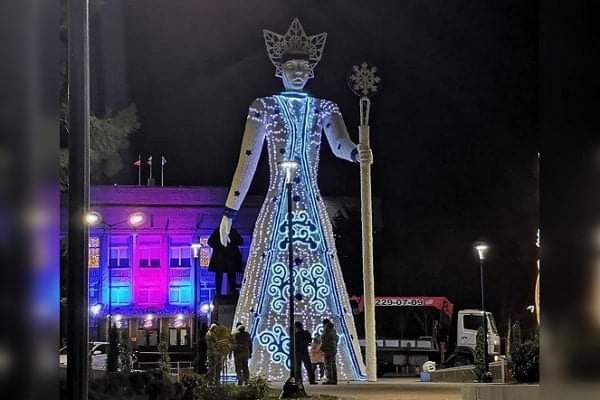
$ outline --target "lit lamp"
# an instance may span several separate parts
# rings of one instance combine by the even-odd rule
[[[95,332],[96,339],[98,339],[99,334],[98,330],[97,321],[97,315],[101,312],[103,305],[100,303],[96,303],[90,307],[90,312],[92,316],[94,322]]]
[[[85,214],[84,219],[85,223],[89,226],[92,227],[97,225],[102,222],[102,217],[100,213],[96,211],[90,211]]]
[[[483,264],[490,246],[483,242],[476,242],[474,245],[474,249],[476,250],[479,261],[480,269],[480,279],[481,301],[481,306],[483,322],[484,338],[484,372],[480,379],[481,382],[492,382],[492,377],[489,369],[488,358],[488,338],[487,315],[485,307],[485,296],[484,287],[483,268]]]
[[[146,217],[144,213],[142,212],[134,212],[129,215],[127,221],[129,225],[133,228],[136,228],[142,225],[145,221]]]
[[[291,160],[278,162],[285,174],[285,189],[287,196],[288,254],[289,296],[289,331],[290,343],[289,347],[290,371],[290,376],[284,385],[280,398],[299,398],[308,397],[301,382],[296,379],[295,341],[294,322],[295,324],[294,310],[295,292],[294,283],[293,252],[293,204],[292,199],[293,183],[293,176],[298,166],[298,162]]]

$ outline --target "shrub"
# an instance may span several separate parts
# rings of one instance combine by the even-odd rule
[[[162,369],[157,369],[146,372],[147,376],[146,392],[148,395],[149,400],[169,400],[175,397],[175,387],[171,378],[170,374],[162,372]]]
[[[229,385],[208,385],[206,380],[202,376],[196,381],[200,384],[193,389],[193,400],[263,400],[268,398],[269,388],[267,381],[264,379],[259,377],[250,379],[249,383],[245,386]]]
[[[536,333],[532,339],[526,341],[520,345],[516,346],[512,354],[512,376],[518,381],[524,383],[539,382],[539,335]]]

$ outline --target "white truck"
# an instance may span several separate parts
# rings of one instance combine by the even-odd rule
[[[483,323],[483,311],[474,309],[459,310],[456,320],[456,335],[454,339],[452,327],[454,314],[454,306],[446,297],[413,296],[408,297],[386,296],[377,296],[376,301],[376,323],[378,375],[388,374],[409,376],[418,375],[419,369],[426,361],[435,361],[441,367],[473,364],[478,330]],[[487,311],[488,341],[488,353],[491,361],[500,357],[500,337],[492,314]],[[350,300],[353,307],[360,343],[364,351],[364,329],[363,296],[351,296]]]
[[[458,311],[456,338],[456,345],[453,352],[448,358],[444,364],[451,366],[455,366],[473,364],[478,330],[483,325],[483,311],[475,309],[467,309]],[[488,344],[488,357],[495,361],[501,356],[501,341],[492,312],[486,312],[487,320]]]

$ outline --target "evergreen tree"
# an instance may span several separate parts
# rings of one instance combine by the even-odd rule
[[[129,374],[132,369],[132,350],[127,333],[128,332],[122,332],[119,345],[119,359],[121,368],[121,372],[125,374]]]
[[[119,358],[119,342],[118,331],[114,323],[109,330],[109,344],[107,358],[106,372],[109,374],[118,370]]]
[[[161,336],[158,348],[160,353],[159,369],[160,369],[162,373],[168,376],[170,373],[170,357],[169,352],[168,333],[161,334]]]
[[[475,372],[479,380],[483,380],[482,379],[485,373],[485,365],[486,361],[485,357],[484,330],[482,326],[478,330],[476,338],[476,345],[474,358],[475,368]]]
[[[517,351],[522,344],[521,330],[520,325],[518,321],[516,321],[513,325],[511,329],[512,338],[511,339],[511,345],[510,352],[511,356]]]

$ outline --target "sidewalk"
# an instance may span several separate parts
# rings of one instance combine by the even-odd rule
[[[386,378],[373,383],[364,382],[340,383],[337,385],[306,385],[305,390],[310,395],[321,395],[334,396],[341,400],[462,400],[461,389],[465,385],[460,383],[424,383],[417,381],[417,378]],[[274,383],[272,386],[279,389],[282,387],[282,383]]]

